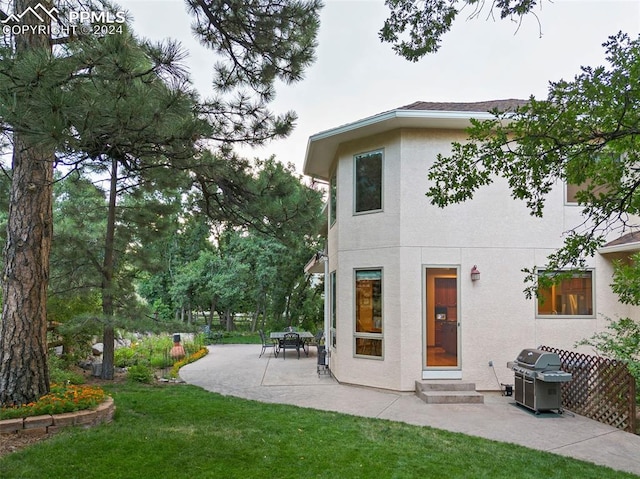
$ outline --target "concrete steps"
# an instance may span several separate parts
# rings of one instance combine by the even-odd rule
[[[416,395],[428,404],[484,404],[484,396],[476,391],[474,383],[459,381],[450,381],[435,380],[431,381],[416,381],[415,386]]]

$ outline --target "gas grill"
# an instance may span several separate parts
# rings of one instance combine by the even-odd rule
[[[515,395],[515,402],[531,409],[537,414],[544,410],[556,410],[562,414],[561,383],[571,381],[572,375],[561,370],[561,362],[559,356],[555,353],[537,349],[523,349],[514,362],[508,362],[507,366],[515,372],[515,381],[514,385]]]

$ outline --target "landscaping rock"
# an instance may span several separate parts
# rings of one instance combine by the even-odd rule
[[[92,347],[92,351],[93,355],[98,356],[102,355],[104,348],[104,344],[102,343],[95,343]]]

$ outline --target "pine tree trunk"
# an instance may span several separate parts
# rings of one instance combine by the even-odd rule
[[[210,306],[210,311],[208,323],[210,329],[212,328],[215,314],[216,303],[215,299],[212,299]]]
[[[52,206],[54,153],[47,149],[35,146],[19,132],[14,132],[12,178],[4,269],[2,318],[0,322],[0,405],[23,404],[35,401],[49,392],[46,334],[47,330],[46,313],[47,288],[49,276],[49,259],[52,237]],[[50,49],[49,38],[45,34],[16,35],[16,56],[19,57],[30,50],[38,48]],[[14,5],[16,12],[24,12],[29,7],[36,7],[37,1],[15,0]],[[28,93],[16,94],[16,104],[29,103]],[[31,15],[26,15],[21,19],[24,24],[35,23],[44,24]]]
[[[116,207],[117,185],[117,160],[112,159],[111,172],[111,178],[107,222],[107,228],[105,238],[105,251],[103,265],[102,294],[102,311],[106,322],[103,332],[103,353],[101,379],[112,380],[114,376],[114,347],[115,333],[112,321],[114,314],[113,282],[114,264],[114,255]]]
[[[0,405],[31,403],[49,392],[46,334],[47,330],[46,304],[52,231],[52,196],[53,158],[51,154],[29,147],[15,135],[13,162],[13,176],[5,252],[4,280],[2,321],[0,325]]]

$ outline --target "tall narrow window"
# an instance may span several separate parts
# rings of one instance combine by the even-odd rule
[[[538,299],[537,312],[539,316],[586,316],[593,317],[594,313],[593,298],[593,288],[592,271],[581,271],[576,272],[547,288],[540,288],[538,295]],[[558,274],[553,272],[539,271],[538,275],[543,275]]]
[[[383,328],[382,287],[382,269],[372,270],[355,270],[355,296],[356,300],[355,323],[355,356],[367,356],[382,357]]]
[[[337,289],[336,286],[336,271],[332,271],[330,274],[330,309],[331,313],[330,318],[331,323],[330,330],[331,337],[330,340],[330,345],[335,348],[336,346],[336,305],[337,301],[336,294]]]
[[[383,173],[383,156],[382,151],[376,151],[354,156],[355,182],[355,213],[377,211],[382,210]]]
[[[329,221],[330,228],[335,223],[337,216],[336,217],[337,199],[337,179],[335,173],[330,179],[330,199],[329,208],[330,222]]]

